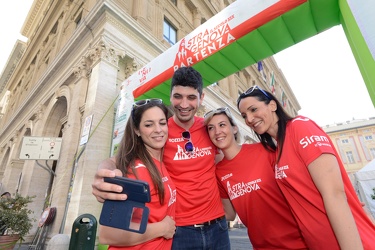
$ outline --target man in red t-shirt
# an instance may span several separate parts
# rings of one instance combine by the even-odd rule
[[[199,72],[191,67],[184,67],[177,70],[172,78],[170,99],[174,114],[168,121],[169,131],[163,159],[170,175],[176,186],[177,192],[176,215],[176,233],[173,239],[172,249],[230,249],[230,244],[228,232],[228,226],[225,218],[223,209],[215,176],[215,156],[217,151],[207,134],[204,124],[204,119],[196,116],[195,115],[203,100],[204,95],[202,78]]]

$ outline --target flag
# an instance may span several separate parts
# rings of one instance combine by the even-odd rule
[[[274,73],[273,70],[271,74],[270,87],[272,94],[275,94],[275,84]]]
[[[263,71],[263,68],[262,61],[259,61],[258,64],[258,70],[259,72]]]
[[[260,73],[262,78],[266,83],[266,78],[267,78],[265,73],[263,67],[262,61],[260,61],[256,64],[258,64],[258,70]]]
[[[287,99],[285,94],[283,90],[282,93],[281,98],[282,104],[282,106],[285,108],[287,105]]]

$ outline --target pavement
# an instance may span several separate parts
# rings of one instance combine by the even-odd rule
[[[247,233],[247,228],[243,227],[235,228],[230,228],[229,233],[229,235],[231,243],[231,250],[252,250],[253,248],[249,240]]]
[[[248,238],[247,232],[247,228],[243,227],[240,227],[230,228],[229,233],[229,235],[231,243],[231,250],[253,250],[253,248]],[[37,249],[33,247],[31,247],[30,248],[28,244],[22,244],[20,249],[18,243],[14,249],[15,250],[24,250]],[[45,250],[46,248],[48,246],[45,246]]]

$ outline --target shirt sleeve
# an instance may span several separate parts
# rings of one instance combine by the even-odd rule
[[[217,178],[217,184],[219,189],[220,197],[220,198],[225,199],[229,199],[229,197],[226,191],[225,192],[225,188],[221,185],[223,185],[221,181]]]
[[[305,166],[307,166],[321,155],[327,153],[335,155],[334,145],[332,143],[328,135],[314,122],[308,118],[302,117],[297,117],[291,121],[290,127],[288,131],[291,133],[293,143],[296,151],[300,158],[304,162]]]

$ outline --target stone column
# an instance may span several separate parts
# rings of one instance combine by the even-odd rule
[[[147,13],[147,7],[148,5],[147,0],[134,0],[133,3],[133,10],[132,15],[134,19],[143,21],[146,19]]]
[[[219,0],[219,4],[220,10],[223,10],[226,6],[224,2],[224,0]]]
[[[237,86],[235,82],[235,75],[233,74],[227,77],[228,81],[229,93],[231,101],[232,100],[237,100],[238,94]]]
[[[197,9],[195,9],[193,13],[193,22],[194,28],[196,28],[200,26],[201,24],[201,14],[199,10]]]
[[[71,189],[70,188],[72,172],[74,168],[75,157],[80,150],[79,143],[81,135],[83,117],[82,115],[85,105],[90,72],[91,70],[91,63],[87,56],[83,56],[76,66],[73,68],[73,72],[76,77],[76,81],[70,83],[67,87],[63,87],[58,90],[55,95],[58,99],[65,95],[69,95],[68,105],[67,116],[61,118],[60,122],[63,126],[62,133],[62,137],[63,141],[60,156],[56,170],[56,175],[53,186],[52,193],[53,197],[52,202],[52,206],[56,207],[60,213],[57,213],[55,220],[59,223],[54,223],[52,230],[56,234],[60,231],[60,225],[66,223],[65,214],[66,207],[69,206],[71,198],[70,194]],[[71,227],[71,223],[67,226]]]
[[[83,152],[76,165],[75,175],[72,191],[72,195],[67,216],[64,232],[69,233],[72,224],[79,215],[88,211],[94,211],[94,216],[99,217],[101,207],[91,192],[92,190],[91,186],[94,175],[100,162],[109,157],[112,135],[114,115],[114,103],[118,95],[116,86],[117,80],[119,57],[125,56],[125,53],[119,49],[104,37],[90,49],[87,55],[91,63],[91,71],[87,89],[87,94],[84,107],[80,109],[83,113],[83,119],[89,115],[93,115],[91,131],[91,135],[86,145],[79,147]]]

